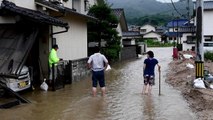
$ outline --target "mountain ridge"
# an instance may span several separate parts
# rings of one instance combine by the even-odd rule
[[[143,17],[143,16],[150,15],[161,14],[170,15],[174,14],[174,16],[182,17],[186,17],[188,12],[186,7],[188,6],[186,0],[182,2],[175,2],[174,4],[175,6],[181,14],[180,16],[176,11],[175,11],[173,6],[172,3],[163,3],[159,1],[153,0],[107,0],[107,1],[112,7],[113,8],[122,8],[125,10],[125,14],[127,19]],[[190,13],[193,13],[191,12],[192,10],[193,4],[192,0],[190,0],[190,9],[191,7]]]

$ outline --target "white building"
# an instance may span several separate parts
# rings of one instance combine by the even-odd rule
[[[143,35],[144,40],[145,39],[149,39],[150,41],[150,39],[161,42],[161,35],[159,33],[152,31],[149,32],[144,34]]]
[[[155,27],[154,26],[149,24],[146,24],[140,27],[140,34],[145,34],[152,31],[156,31]]]
[[[118,20],[118,24],[116,29],[118,33],[118,37],[119,35],[121,38],[121,42],[122,44],[122,34],[123,32],[127,32],[128,30],[127,24],[125,16],[124,9],[120,8],[114,8],[116,9],[112,9],[112,11],[117,18]]]
[[[37,50],[35,58],[41,59],[41,65],[44,73],[44,77],[48,78],[48,58],[49,52],[53,44],[59,44],[58,56],[63,59],[71,61],[76,60],[86,60],[88,56],[87,46],[87,20],[96,20],[95,18],[87,15],[90,6],[96,4],[96,0],[70,0],[66,2],[62,2],[61,0],[13,0],[0,0],[0,4],[4,1],[5,4],[1,4],[0,10],[1,10],[0,15],[0,25],[8,24],[16,26],[16,24],[22,24],[22,26],[26,26],[30,23],[29,25],[34,24],[38,27],[39,31],[37,39],[38,43],[36,50]],[[78,66],[75,67],[78,68]]]
[[[204,49],[208,50],[212,50],[213,44],[213,21],[212,23],[213,17],[213,1],[204,1],[203,8],[204,9],[203,16],[203,27],[204,43]],[[194,10],[196,7],[196,1],[194,5]],[[195,21],[197,18],[197,16],[195,16]],[[195,24],[196,26],[196,21]]]

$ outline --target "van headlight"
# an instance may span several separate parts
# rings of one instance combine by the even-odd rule
[[[9,80],[8,78],[8,83],[14,83],[18,80],[14,79],[10,78]]]

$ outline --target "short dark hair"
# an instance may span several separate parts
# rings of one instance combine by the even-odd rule
[[[96,53],[100,52],[100,48],[97,46],[95,47],[94,48],[94,53]]]
[[[154,53],[152,51],[148,51],[147,53],[151,59],[152,58],[154,57]]]
[[[59,48],[57,44],[55,44],[55,46],[54,44],[52,48],[57,49]]]

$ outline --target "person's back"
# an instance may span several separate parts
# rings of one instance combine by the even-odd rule
[[[158,63],[157,59],[153,58],[147,58],[146,60],[145,58],[144,64],[145,62],[146,66],[144,70],[144,75],[148,74],[149,75],[155,75],[154,72],[155,67]]]
[[[104,67],[104,62],[107,62],[106,58],[105,57],[105,56],[100,53],[97,53],[93,54],[90,58],[92,62],[92,70],[95,71],[99,71],[103,70],[105,66]]]
[[[94,52],[95,52],[94,54],[90,56],[88,61],[87,64],[88,62],[88,67],[92,69],[92,82],[93,90],[92,88],[93,94],[93,96],[96,96],[97,88],[97,86],[98,82],[100,86],[102,91],[102,94],[104,97],[105,93],[105,85],[104,70],[107,66],[108,65],[108,61],[105,56],[100,53],[100,49],[97,47],[96,47]]]

